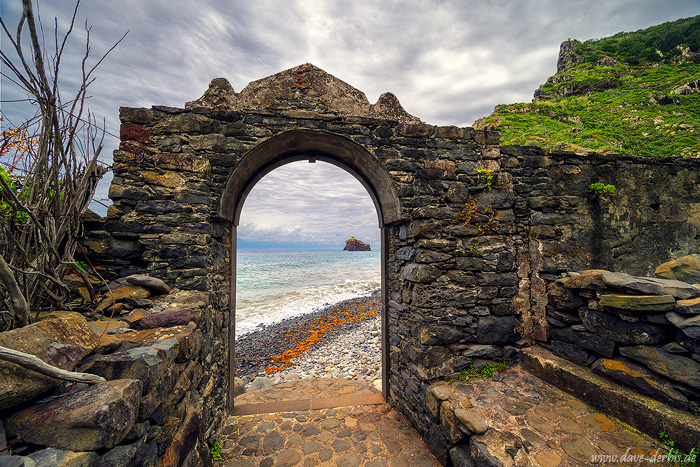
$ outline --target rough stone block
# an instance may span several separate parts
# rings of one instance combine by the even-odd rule
[[[680,300],[677,301],[675,311],[678,313],[689,315],[700,315],[700,298],[694,298],[696,299]]]
[[[557,340],[552,340],[551,342],[553,354],[579,365],[587,367],[590,359],[590,353],[578,345],[563,341]]]
[[[517,330],[520,326],[520,322],[512,316],[505,316],[501,317],[491,316],[486,316],[479,318],[477,330],[477,340],[479,344],[493,344],[498,345],[516,342],[520,337]]]
[[[657,267],[655,271],[656,275],[663,278],[679,280],[691,284],[700,284],[700,254],[692,254],[675,260],[664,263]]]
[[[38,404],[15,413],[8,420],[6,429],[10,436],[19,436],[27,432],[53,408],[51,416],[24,437],[25,441],[44,446],[50,446],[69,451],[92,451],[112,448],[123,440],[135,422],[142,389],[142,381],[125,379],[96,383],[81,391],[69,394],[54,410],[55,401]]]
[[[179,341],[175,339],[167,339],[113,353],[92,362],[84,371],[104,377],[109,380],[116,379],[136,379],[142,382],[143,395],[150,392],[169,366],[173,363],[178,352]]]
[[[565,310],[575,310],[586,304],[585,300],[564,284],[570,279],[561,279],[554,282],[550,283],[547,289],[547,293],[548,303],[558,309]]]
[[[603,358],[598,360],[591,366],[591,370],[595,373],[604,376],[628,386],[641,393],[666,403],[676,408],[683,410],[688,410],[688,399],[675,389],[672,384],[652,372],[644,367],[621,359],[607,359]]]
[[[598,354],[609,358],[613,357],[616,347],[615,342],[609,339],[604,338],[588,332],[575,331],[572,327],[560,329],[554,328],[550,329],[550,334],[552,339],[565,341],[571,344],[575,344]]]
[[[28,455],[27,457],[35,462],[37,467],[48,467],[52,466],[71,467],[91,467],[105,464],[100,464],[100,455],[94,452],[80,452],[66,451],[54,448],[47,448]]]
[[[591,332],[606,339],[614,341],[621,344],[650,344],[655,345],[665,343],[672,339],[673,333],[669,328],[641,322],[628,322],[608,313],[596,311],[588,309],[583,309],[578,312],[586,328]]]
[[[579,274],[563,280],[563,285],[568,288],[577,289],[591,289],[599,291],[603,291],[608,288],[604,281],[602,275],[608,271],[600,270],[584,270]]]
[[[128,298],[133,299],[146,299],[151,296],[151,292],[149,289],[139,285],[130,285],[121,287],[105,294],[103,300],[97,305],[96,310],[99,312],[103,312],[113,305],[114,303],[122,301]]]
[[[466,434],[481,434],[486,432],[489,427],[489,423],[483,416],[480,411],[474,408],[457,408],[454,410],[454,414],[459,423],[467,430]]]
[[[679,355],[670,353],[664,350],[654,347],[641,345],[632,347],[623,347],[619,349],[622,355],[640,362],[658,374],[671,379],[700,390],[700,363],[686,357]]]
[[[99,345],[99,341],[88,325],[84,317],[77,313],[67,313],[61,317],[42,321],[22,328],[0,333],[0,346],[34,355],[49,364],[65,370],[74,370],[77,364]],[[58,380],[3,360],[0,364],[0,410],[12,407],[23,402],[31,400],[57,384]]]

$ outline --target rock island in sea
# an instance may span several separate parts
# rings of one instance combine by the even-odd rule
[[[343,250],[346,251],[371,251],[370,245],[359,240],[353,237],[349,238],[351,239],[346,240],[346,245]]]

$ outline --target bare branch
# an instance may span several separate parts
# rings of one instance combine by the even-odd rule
[[[50,365],[37,357],[33,355],[0,346],[0,360],[8,361],[48,376],[68,381],[79,382],[91,384],[106,382],[105,378],[94,374],[74,372],[61,369],[57,367]]]

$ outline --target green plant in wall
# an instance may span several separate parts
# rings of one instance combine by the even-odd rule
[[[591,183],[588,188],[590,193],[594,195],[608,195],[612,196],[616,194],[616,187],[611,184],[605,184],[601,182],[597,182],[595,183]]]
[[[675,442],[663,431],[659,433],[659,437],[664,444],[669,448],[669,452],[667,454],[651,456],[650,461],[655,464],[658,459],[658,463],[666,464],[671,463],[675,466],[682,467],[700,467],[700,451],[694,448],[687,455],[675,447]]]
[[[486,184],[486,188],[489,192],[492,190],[493,178],[494,177],[492,169],[488,169],[480,167],[477,167],[475,171],[479,174],[480,178],[484,180]]]
[[[490,206],[484,208],[478,206],[479,197],[476,199],[470,199],[466,201],[465,206],[456,216],[456,219],[466,226],[472,225],[475,227],[479,234],[483,234],[495,228],[498,224],[495,218],[495,213],[492,207]]]
[[[458,252],[465,256],[482,257],[483,253],[479,250],[478,244],[476,239],[473,239],[468,249],[462,248],[458,248]]]
[[[500,371],[502,371],[510,368],[509,366],[503,363],[490,364],[488,363],[482,363],[478,366],[471,362],[470,366],[461,370],[458,380],[463,381],[467,381],[471,379],[487,379],[491,378]]]
[[[210,449],[210,453],[214,461],[223,461],[225,460],[223,456],[221,454],[222,447],[218,441],[216,441],[211,445]]]

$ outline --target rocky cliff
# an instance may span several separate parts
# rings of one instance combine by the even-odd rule
[[[370,245],[363,242],[352,237],[346,241],[346,245],[343,251],[371,251]]]

